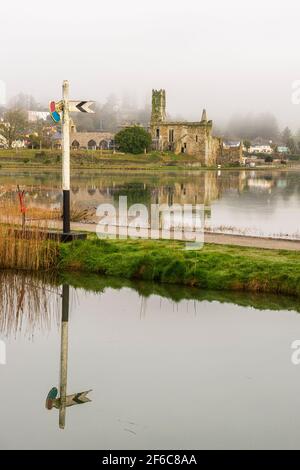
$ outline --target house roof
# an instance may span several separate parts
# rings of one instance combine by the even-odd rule
[[[224,145],[230,147],[239,147],[241,142],[239,141],[224,141]]]

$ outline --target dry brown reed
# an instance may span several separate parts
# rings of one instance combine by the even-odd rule
[[[15,204],[7,202],[0,209],[0,269],[24,269],[32,271],[55,269],[58,257],[59,242],[48,238],[47,232],[51,227],[49,223],[45,220],[37,221],[33,224],[26,224],[24,229],[21,225],[21,214],[15,211]]]
[[[54,325],[59,325],[60,317],[60,307],[61,303],[60,294],[61,288],[47,282],[41,277],[29,277],[19,273],[7,271],[0,271],[0,333],[7,337],[16,336],[19,332],[26,336],[33,337],[36,331],[50,331]]]
[[[55,220],[60,218],[61,211],[58,209],[52,209],[44,207],[32,206],[28,206],[26,209],[26,219],[28,222],[38,220]],[[3,220],[14,217],[17,220],[21,221],[20,208],[18,202],[16,198],[9,199],[0,199],[0,219]]]
[[[26,219],[28,223],[34,222],[38,220],[41,221],[57,221],[62,219],[62,211],[58,208],[52,208],[33,206],[29,206],[26,211]],[[87,208],[82,206],[76,202],[71,202],[70,213],[70,218],[72,222],[84,222],[93,221],[95,217],[95,209]],[[14,201],[2,200],[0,198],[0,219],[8,217],[14,217],[19,220],[21,220],[20,211],[18,204]]]

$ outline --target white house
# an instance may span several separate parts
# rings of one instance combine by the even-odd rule
[[[6,138],[0,134],[0,148],[7,148],[8,146]]]
[[[36,122],[39,120],[41,120],[46,121],[48,116],[50,115],[50,113],[46,111],[28,111],[28,121],[31,122]]]
[[[273,152],[273,150],[271,146],[269,145],[253,145],[255,146],[250,146],[248,150],[249,153],[260,154],[272,154]]]
[[[11,147],[14,148],[18,149],[21,148],[26,148],[26,141],[23,139],[17,139],[12,142]],[[8,142],[8,141],[1,133],[0,135],[0,149],[2,148],[6,149],[9,147]]]
[[[12,148],[18,149],[25,148],[27,147],[26,142],[26,141],[22,139],[18,139],[18,140],[13,141],[11,145]]]

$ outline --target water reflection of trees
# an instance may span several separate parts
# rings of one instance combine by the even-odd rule
[[[271,295],[264,295],[244,292],[210,291],[181,286],[140,281],[132,281],[115,278],[102,277],[98,275],[79,273],[65,273],[57,277],[49,277],[49,274],[32,276],[8,271],[0,271],[0,335],[8,337],[20,335],[33,338],[36,333],[48,332],[54,328],[58,330],[61,320],[61,302],[62,284],[73,286],[71,302],[78,304],[80,300],[80,293],[76,289],[81,289],[100,294],[108,288],[119,290],[125,287],[133,288],[144,300],[153,295],[169,299],[175,303],[185,300],[206,301],[215,301],[253,307],[257,309],[280,310],[292,310],[300,312],[300,308],[297,299],[290,297]],[[137,314],[140,309],[137,305]]]
[[[55,284],[54,280],[49,283],[49,277],[43,276],[25,276],[24,274],[7,271],[0,271],[0,333],[5,336],[16,336],[19,332],[33,338],[35,331],[49,331],[55,324],[57,328],[60,320],[60,287]]]
[[[272,187],[270,191],[287,202],[293,196],[300,198],[300,180],[298,171],[272,170],[255,170],[250,171],[242,170],[201,171],[192,173],[186,172],[178,173],[167,172],[159,174],[128,173],[107,172],[98,176],[83,172],[82,174],[75,173],[72,179],[72,196],[74,201],[79,201],[82,205],[98,204],[102,202],[117,202],[120,195],[127,195],[129,204],[140,203],[148,205],[152,203],[175,203],[202,204],[209,205],[217,199],[221,199],[229,193],[248,195],[252,198],[255,205],[256,198],[264,197],[262,188],[252,186],[251,192],[247,181],[269,181]],[[43,177],[20,177],[21,184],[27,188],[29,204],[57,204],[61,201],[58,181],[52,175],[48,174]],[[1,186],[5,190],[6,194],[3,198],[15,197],[15,178],[1,176],[0,180]],[[244,203],[237,198],[237,205]]]
[[[217,301],[221,303],[229,303],[246,307],[253,307],[259,310],[290,310],[300,312],[299,300],[291,296],[287,296],[238,291],[213,291],[185,286],[176,285],[133,280],[122,279],[113,277],[101,276],[97,274],[71,273],[67,272],[61,275],[60,281],[69,285],[76,289],[82,289],[99,294],[104,293],[107,288],[111,288],[117,291],[123,288],[130,288],[137,292],[142,298],[146,299],[153,295],[168,299],[175,303],[179,303],[183,300],[208,301],[209,302]],[[140,313],[140,309],[137,305],[137,313]]]

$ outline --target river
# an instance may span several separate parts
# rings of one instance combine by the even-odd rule
[[[186,172],[130,172],[86,171],[72,173],[72,190],[71,195],[73,203],[82,208],[89,208],[93,213],[100,203],[111,203],[118,204],[119,196],[127,196],[129,204],[142,203],[148,206],[152,203],[166,204],[203,204],[205,211],[205,227],[210,231],[261,236],[300,238],[300,171],[268,170],[234,170]],[[26,203],[28,207],[40,206],[50,208],[57,208],[61,205],[60,174],[52,171],[40,174],[20,172],[11,172],[2,170],[0,176],[0,196],[2,200],[13,199],[17,205],[16,190],[17,183],[26,190]]]
[[[242,448],[300,448],[298,432],[300,420],[300,366],[293,365],[291,344],[300,337],[299,303],[291,298],[210,292],[144,283],[134,283],[95,276],[66,275],[61,279],[40,278],[1,272],[0,277],[0,337],[2,349],[0,404],[0,449],[108,449],[183,448],[187,449]],[[47,393],[56,386],[59,397],[61,382],[65,380],[67,396],[91,390],[87,395],[91,401],[67,407],[62,423],[59,419],[60,409],[45,409]],[[68,367],[60,374],[61,360]],[[64,306],[63,335],[61,331],[63,302]]]

